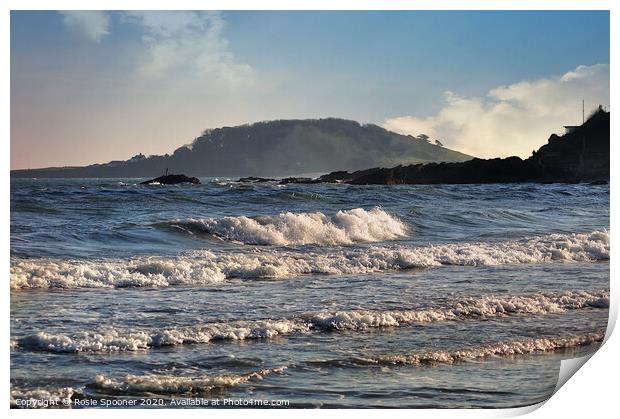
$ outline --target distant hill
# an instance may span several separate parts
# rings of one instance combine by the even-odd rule
[[[325,172],[337,170],[355,170],[369,167],[432,162],[457,162],[469,160],[473,157],[431,143],[425,136],[414,137],[397,134],[372,124],[363,125],[351,120],[327,118],[302,120],[280,120],[207,130],[190,145],[177,148],[172,155],[146,157],[139,155],[127,160],[87,166],[18,170],[11,171],[11,177],[152,177],[162,174],[167,167],[172,173],[182,173],[193,176],[279,176]]]
[[[341,182],[353,184],[452,184],[485,183],[538,182],[608,182],[610,174],[610,114],[599,107],[582,126],[572,127],[571,131],[562,136],[552,134],[545,145],[533,152],[532,156],[525,160],[518,157],[487,159],[473,159],[465,162],[416,164],[389,168],[379,167],[352,172],[343,171],[333,172],[315,179],[296,181],[308,183],[329,182]],[[286,182],[296,182],[294,178]]]

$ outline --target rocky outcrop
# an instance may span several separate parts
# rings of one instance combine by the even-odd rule
[[[543,145],[539,150],[535,151],[527,161],[543,171],[541,181],[595,181],[609,178],[610,170],[610,114],[599,108],[583,125],[562,136],[551,135],[547,144]]]
[[[525,160],[518,157],[487,159],[475,159],[458,163],[439,163],[417,164],[387,168],[374,168],[352,172],[342,171],[333,172],[311,180],[300,178],[295,180],[287,179],[287,183],[301,183],[334,182],[364,185],[373,184],[462,184],[478,183],[553,182],[605,182],[609,179],[610,169],[610,117],[609,113],[599,109],[581,126],[562,136],[551,135],[547,143]]]
[[[250,177],[245,177],[238,179],[238,182],[247,183],[258,183],[273,182],[277,181],[277,179],[269,178],[265,178],[253,176],[248,176]]]
[[[139,183],[144,185],[153,184],[172,185],[184,183],[199,184],[201,183],[199,179],[195,177],[189,177],[185,175],[181,174],[168,174],[149,180]]]

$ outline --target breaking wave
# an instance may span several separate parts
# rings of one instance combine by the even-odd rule
[[[226,277],[218,267],[210,258],[198,259],[183,257],[172,258],[150,257],[145,259],[84,261],[78,260],[25,260],[14,263],[11,267],[11,288],[15,289],[24,288],[97,288],[150,287],[164,287],[176,285],[200,285],[223,281]]]
[[[173,328],[161,330],[133,330],[105,329],[98,331],[85,331],[71,335],[55,334],[44,332],[11,340],[12,349],[22,348],[60,353],[89,352],[137,351],[173,345],[208,343],[214,341],[234,341],[252,339],[266,339],[291,335],[343,330],[361,331],[379,327],[396,327],[413,323],[425,323],[445,321],[454,321],[479,317],[497,317],[515,315],[538,315],[590,308],[609,308],[609,291],[578,291],[549,294],[537,294],[499,297],[491,296],[458,300],[445,307],[417,310],[357,310],[332,312],[324,311],[304,314],[293,318],[246,321],[239,321]]]
[[[354,243],[371,242],[376,242],[399,239],[407,236],[407,228],[405,224],[382,209],[376,208],[368,211],[361,208],[357,208],[349,210],[339,211],[333,216],[328,216],[320,212],[308,213],[282,213],[276,216],[257,216],[253,217],[241,216],[233,217],[198,219],[175,220],[165,224],[191,233],[208,234],[225,240],[256,245],[277,245],[281,246],[294,245],[349,245]]]
[[[195,377],[172,375],[161,375],[157,374],[145,375],[128,375],[121,379],[110,378],[103,375],[97,375],[94,384],[88,386],[114,393],[127,394],[152,394],[175,395],[186,395],[203,394],[215,390],[239,385],[253,379],[262,379],[266,376],[273,373],[282,373],[286,367],[271,369],[263,369],[249,373],[243,374],[211,375],[206,375]]]
[[[228,278],[283,278],[314,274],[336,275],[347,274],[363,274],[395,270],[432,267],[444,265],[475,266],[559,262],[565,261],[584,262],[608,260],[610,256],[610,239],[608,231],[595,231],[590,233],[546,235],[525,240],[494,242],[454,243],[412,247],[397,245],[391,246],[345,247],[325,248],[321,251],[254,248],[244,251],[230,252],[198,251],[175,257],[147,257],[128,259],[76,260],[63,260],[41,259],[13,260],[11,266],[11,289],[33,288],[102,288],[125,287],[163,287],[175,285],[199,285],[221,282]]]

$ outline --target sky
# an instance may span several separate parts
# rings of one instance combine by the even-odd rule
[[[98,12],[12,11],[11,16],[11,169],[90,164],[130,158],[136,154],[164,154],[192,141],[206,129],[274,119],[340,117],[379,125],[402,134],[426,134],[450,148],[480,157],[528,156],[554,132],[563,133],[563,125],[577,125],[582,119],[581,104],[584,99],[587,113],[598,105],[609,106],[609,13],[605,11],[546,11],[274,12],[214,11],[192,12]]]

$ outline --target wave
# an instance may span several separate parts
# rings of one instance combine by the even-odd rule
[[[113,395],[201,395],[218,390],[236,386],[255,379],[259,380],[273,373],[282,374],[286,367],[278,368],[267,368],[243,374],[233,374],[190,376],[151,374],[147,375],[128,375],[122,378],[113,378],[100,374],[96,375],[94,382],[85,387],[98,390]],[[15,408],[30,408],[71,407],[71,400],[75,397],[83,397],[84,389],[75,389],[71,387],[62,387],[58,388],[35,388],[31,389],[15,388],[11,389],[10,398],[10,407]]]
[[[412,366],[431,366],[480,360],[491,357],[510,357],[541,353],[546,353],[599,344],[604,340],[605,330],[599,330],[581,335],[558,336],[505,341],[474,347],[468,347],[450,350],[421,351],[407,354],[388,354],[355,356],[344,359],[316,361],[310,361],[306,363],[315,365],[319,364],[333,366],[370,366],[374,365],[385,366],[407,365]],[[254,378],[261,379],[272,372],[281,373],[288,367],[281,367],[274,369],[265,369],[247,374],[193,377],[161,375],[146,375],[142,376],[130,375],[121,380],[117,380],[98,375],[94,387],[124,394],[142,394],[146,393],[163,394],[196,394],[205,393],[221,388],[238,385]]]
[[[340,360],[324,361],[320,362],[332,365],[357,365],[361,366],[374,365],[405,365],[422,366],[472,361],[490,357],[507,357],[544,352],[550,352],[602,343],[605,334],[604,330],[583,335],[577,336],[538,338],[501,342],[478,347],[453,350],[426,351],[408,354],[396,354],[353,357],[344,361]]]
[[[284,320],[279,321],[263,320],[249,322],[243,321],[227,323],[216,323],[203,326],[196,326],[172,328],[159,331],[143,330],[120,330],[112,328],[96,331],[83,331],[70,336],[66,335],[41,332],[21,338],[15,339],[16,345],[15,349],[20,348],[58,353],[136,351],[175,345],[206,343],[221,340],[233,341],[250,339],[271,338],[309,331],[309,327],[300,323]]]
[[[177,220],[171,221],[167,225],[192,233],[207,234],[220,238],[224,240],[256,245],[276,245],[280,246],[299,245],[348,245],[356,243],[371,242],[400,239],[407,236],[407,226],[401,221],[380,208],[375,208],[368,211],[361,208],[357,208],[349,210],[339,211],[331,217],[320,212],[308,213],[294,213],[288,212],[273,216],[258,216],[252,217],[242,216],[234,217]]]
[[[355,311],[328,313],[322,313],[304,316],[305,321],[311,324],[314,329],[330,330],[334,329],[339,330],[350,329],[354,330],[365,329],[369,327],[393,327],[413,323],[423,323],[471,318],[476,317],[495,317],[524,314],[535,315],[557,313],[586,308],[609,308],[609,293],[605,291],[588,292],[582,291],[553,294],[538,294],[502,297],[490,296],[479,298],[464,299],[453,303],[449,307],[424,310],[370,311],[359,310]]]
[[[209,260],[194,260],[190,258],[179,257],[175,258],[149,258],[130,260],[69,261],[59,260],[24,260],[11,265],[11,289],[36,288],[102,288],[145,287],[164,287],[176,285],[200,285],[223,281],[226,277],[217,266]]]
[[[286,319],[274,319],[230,322],[172,328],[161,330],[122,330],[114,328],[80,332],[70,336],[43,332],[11,340],[12,350],[20,348],[58,353],[136,351],[174,345],[208,343],[215,341],[235,341],[251,339],[267,339],[292,335],[344,330],[363,331],[372,328],[403,326],[409,324],[461,320],[480,317],[500,317],[514,315],[539,315],[591,308],[609,308],[609,291],[577,291],[551,294],[536,294],[516,296],[490,296],[458,300],[445,307],[417,310],[357,310],[332,312],[324,311],[309,313]]]
[[[554,234],[523,240],[494,242],[454,243],[410,247],[401,245],[388,246],[346,247],[325,248],[320,251],[254,248],[245,251],[231,252],[198,251],[175,257],[146,257],[130,259],[76,260],[59,260],[41,259],[13,260],[11,266],[11,289],[44,288],[103,288],[126,287],[163,287],[177,285],[201,285],[221,282],[229,278],[259,279],[264,278],[283,278],[314,274],[336,275],[353,274],[364,274],[405,269],[435,267],[445,265],[474,266],[561,262],[587,262],[609,260],[610,238],[608,231],[595,231],[590,233],[570,234]]]
[[[581,336],[529,339],[517,341],[502,342],[480,347],[446,351],[430,351],[411,354],[397,354],[355,358],[351,359],[352,363],[366,365],[370,364],[389,365],[418,365],[451,364],[458,362],[469,361],[495,356],[505,357],[509,356],[530,354],[538,352],[549,352],[601,343],[605,335],[604,331],[599,331]]]
[[[605,333],[602,329],[588,334],[524,339],[498,342],[486,345],[448,350],[421,351],[407,354],[386,354],[354,356],[343,359],[307,361],[277,368],[267,368],[243,374],[230,374],[191,376],[158,374],[138,375],[127,375],[122,378],[107,377],[101,374],[96,375],[95,381],[85,386],[112,395],[126,396],[139,395],[185,395],[189,396],[200,395],[242,384],[255,379],[260,380],[273,373],[281,374],[287,369],[307,365],[318,365],[332,367],[398,366],[402,365],[418,367],[441,365],[450,365],[466,362],[477,361],[492,357],[510,357],[541,353],[546,353],[599,344],[603,341]],[[10,399],[11,407],[43,408],[48,407],[68,407],[74,395],[80,396],[83,390],[65,387],[56,389],[12,389]],[[56,402],[52,406],[49,401]]]
[[[97,375],[94,383],[90,387],[114,393],[127,394],[148,394],[171,395],[191,395],[208,393],[212,391],[238,385],[254,379],[262,379],[271,373],[282,373],[287,367],[264,369],[244,374],[210,375],[206,375],[195,377],[172,375],[161,375],[157,374],[145,375],[128,375],[121,379],[110,378],[103,375]]]

